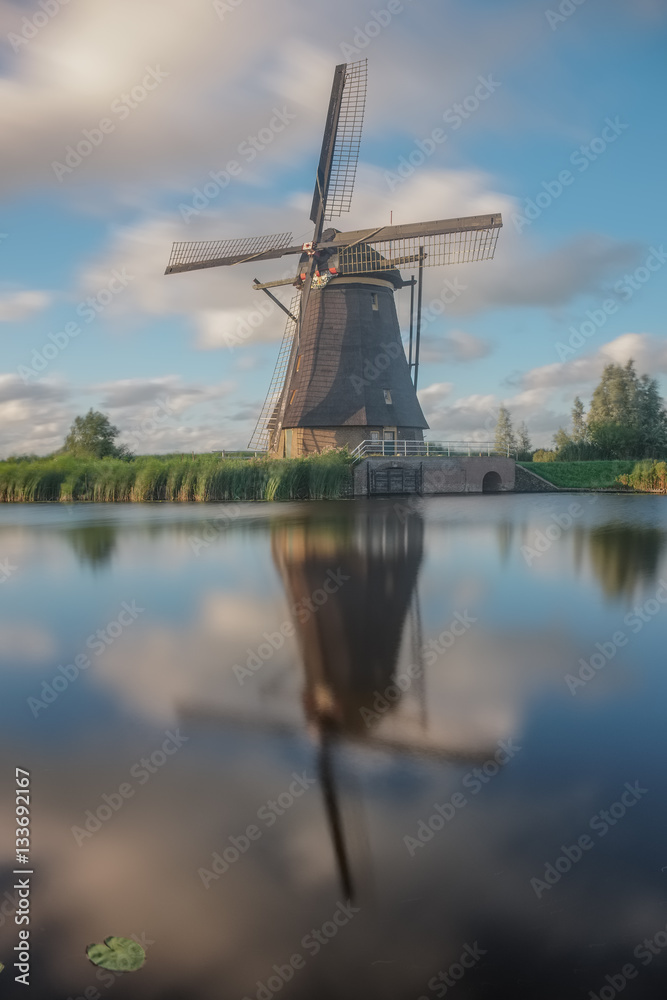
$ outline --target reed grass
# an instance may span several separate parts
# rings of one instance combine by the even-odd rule
[[[344,452],[329,452],[324,454],[293,459],[243,458],[222,458],[218,455],[171,456],[142,456],[130,460],[81,458],[63,454],[51,457],[0,461],[0,502],[77,501],[112,502],[284,500],[303,499],[335,499],[351,495],[351,458]]]
[[[630,473],[619,476],[619,482],[636,490],[646,492],[667,493],[667,462],[647,459],[636,463]]]

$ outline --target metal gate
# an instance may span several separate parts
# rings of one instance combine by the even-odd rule
[[[423,479],[423,462],[416,466],[394,467],[374,469],[369,461],[368,470],[369,481],[368,489],[369,495],[380,494],[421,494]]]

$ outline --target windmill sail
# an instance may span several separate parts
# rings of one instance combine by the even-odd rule
[[[284,233],[260,237],[240,238],[226,240],[187,242],[174,242],[165,274],[208,267],[230,265],[258,259],[269,259],[282,256],[285,249],[289,248],[292,241],[292,233]],[[300,252],[300,248],[295,248],[295,252]]]
[[[354,63],[348,64],[341,104],[337,133],[332,155],[331,170],[325,204],[325,220],[331,220],[350,210],[360,147],[365,108],[367,85],[367,59]]]
[[[490,229],[377,241],[357,243],[339,251],[339,274],[359,274],[399,268],[422,260],[424,267],[464,263],[494,258],[499,229]]]
[[[340,247],[338,269],[340,274],[361,273],[392,269],[423,260],[423,266],[437,266],[489,259],[493,258],[502,219],[499,214],[495,214],[392,226],[349,232],[337,232],[328,247]]]
[[[300,293],[293,295],[289,310],[292,315],[288,317],[280,349],[269,388],[253,434],[248,446],[252,450],[266,451],[269,447],[273,436],[278,428],[281,408],[281,399],[290,367],[299,313]]]
[[[349,210],[356,173],[364,115],[367,84],[367,63],[365,59],[355,63],[341,64],[336,67],[320,156],[310,217],[316,226],[315,240],[319,238],[324,219],[330,220]]]

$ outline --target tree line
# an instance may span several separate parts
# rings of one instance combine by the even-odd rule
[[[575,397],[571,413],[571,427],[567,430],[560,427],[554,436],[554,448],[531,452],[530,440],[525,423],[520,424],[516,434],[513,429],[510,414],[504,406],[500,407],[496,428],[495,449],[502,453],[516,453],[519,460],[550,461],[603,460],[657,458],[667,454],[667,412],[658,388],[658,381],[647,374],[637,375],[634,362],[631,358],[625,365],[611,363],[605,366],[600,380],[593,393],[587,413],[579,396]]]

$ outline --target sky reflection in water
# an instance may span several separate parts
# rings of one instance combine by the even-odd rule
[[[225,505],[72,506],[29,505],[0,508],[0,555],[18,568],[0,589],[0,669],[2,673],[2,894],[13,885],[12,770],[30,768],[33,788],[33,997],[104,996],[156,998],[253,998],[298,955],[280,997],[397,999],[441,996],[448,974],[458,997],[588,997],[630,962],[637,968],[636,996],[655,996],[667,963],[659,954],[646,963],[632,951],[666,926],[667,847],[665,803],[665,623],[667,508],[659,497],[511,496],[432,499],[406,508],[389,501],[284,505]],[[131,932],[150,942],[145,969],[110,982],[84,959],[88,942]],[[584,834],[593,845],[546,889],[533,882]],[[635,783],[648,790],[601,836],[602,820],[589,824]],[[81,653],[91,664],[47,705],[44,687]],[[18,928],[0,911],[0,958],[7,964],[2,983],[12,996],[11,952]],[[124,783],[132,792],[93,835],[83,825]],[[116,621],[124,603],[141,610],[108,646],[94,634]],[[173,734],[183,743],[173,754],[160,749]],[[226,852],[228,870],[215,872],[214,855]],[[592,679],[575,687],[565,679],[582,671]]]

